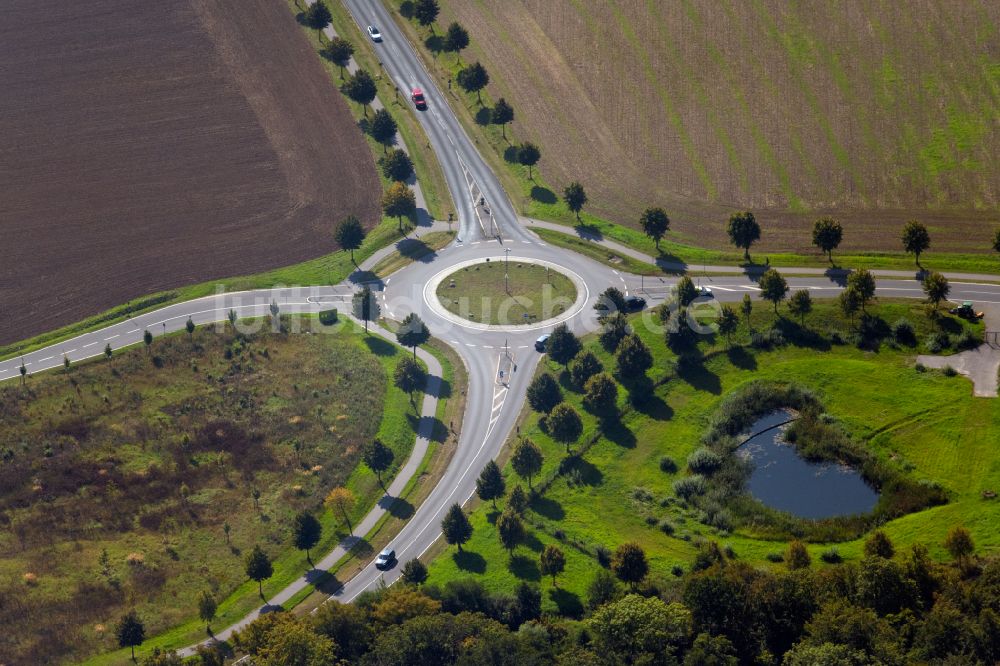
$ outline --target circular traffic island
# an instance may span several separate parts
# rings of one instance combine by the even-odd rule
[[[465,265],[446,275],[438,282],[435,294],[439,302],[448,312],[464,321],[489,326],[507,326],[530,325],[559,317],[575,306],[578,299],[578,289],[573,279],[546,263],[511,259],[508,263],[500,258]]]

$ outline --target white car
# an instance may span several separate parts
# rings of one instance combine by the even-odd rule
[[[698,292],[700,297],[705,297],[710,299],[713,298],[713,292],[711,288],[707,286],[700,286]]]
[[[388,547],[380,552],[375,561],[376,568],[382,570],[390,568],[396,559],[396,555],[394,549]]]
[[[372,41],[377,42],[382,42],[382,36],[380,32],[376,26],[372,25],[367,25],[367,31]]]

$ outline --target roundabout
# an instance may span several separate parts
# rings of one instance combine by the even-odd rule
[[[434,275],[426,282],[423,292],[425,304],[438,316],[461,327],[484,331],[522,332],[552,326],[572,318],[583,310],[590,296],[590,290],[582,277],[572,270],[544,260],[522,256],[490,257],[459,262]]]

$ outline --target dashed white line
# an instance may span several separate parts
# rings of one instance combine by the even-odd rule
[[[121,334],[116,334],[114,335],[104,339],[104,341],[108,341],[114,339],[121,336],[119,335]]]

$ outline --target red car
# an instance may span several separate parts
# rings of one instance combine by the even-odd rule
[[[411,94],[411,98],[415,106],[419,110],[424,110],[428,107],[422,91],[420,88],[413,88]]]

